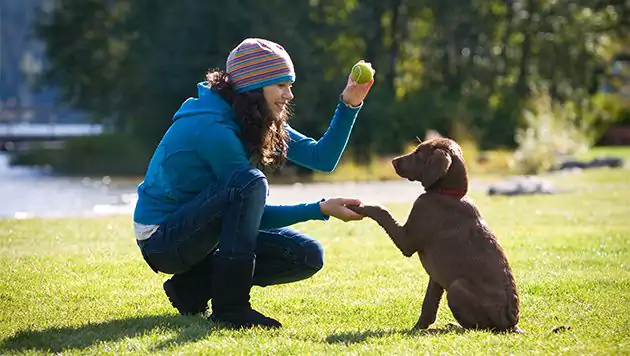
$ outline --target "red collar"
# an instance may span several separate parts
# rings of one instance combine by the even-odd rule
[[[463,189],[458,189],[438,188],[432,188],[425,191],[427,191],[428,192],[445,195],[451,196],[455,197],[459,199],[463,198],[466,195],[467,191]]]

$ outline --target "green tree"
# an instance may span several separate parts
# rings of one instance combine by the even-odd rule
[[[209,68],[223,68],[228,52],[245,37],[263,37],[284,44],[295,62],[297,74],[294,127],[316,136],[324,130],[352,64],[361,57],[371,62],[377,70],[376,82],[350,143],[358,158],[368,158],[372,152],[393,152],[431,127],[451,136],[455,127],[464,127],[485,147],[515,144],[514,135],[533,89],[546,88],[554,101],[580,103],[592,96],[597,73],[607,66],[614,49],[629,32],[630,4],[622,0],[578,0],[567,2],[544,0],[349,0],[271,1],[237,0],[228,2],[184,0],[177,1],[121,0],[59,0],[51,16],[40,19],[37,33],[46,42],[49,61],[45,83],[60,86],[66,101],[90,113],[94,119],[140,138],[149,146],[154,145],[170,123],[170,118],[184,99],[196,93],[195,85]]]

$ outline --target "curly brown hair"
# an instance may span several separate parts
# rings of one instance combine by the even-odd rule
[[[241,139],[244,143],[252,164],[262,168],[279,168],[287,161],[288,133],[284,127],[290,116],[290,111],[286,110],[280,115],[274,115],[268,106],[263,94],[262,88],[241,93],[236,93],[233,86],[229,81],[226,72],[222,70],[217,69],[206,72],[206,79],[209,86],[219,94],[232,107],[236,121],[241,130]]]

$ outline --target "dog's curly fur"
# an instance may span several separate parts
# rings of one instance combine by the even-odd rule
[[[387,233],[404,256],[409,257],[417,252],[421,262],[430,277],[420,316],[413,329],[424,329],[435,322],[437,310],[444,291],[447,292],[448,304],[456,320],[466,329],[483,329],[497,331],[522,332],[517,326],[519,319],[519,298],[514,277],[503,250],[492,232],[481,216],[475,205],[466,195],[468,187],[467,171],[461,148],[454,140],[439,138],[420,143],[414,152],[394,159],[392,163],[398,175],[409,180],[421,182],[426,191],[416,199],[405,225],[399,224],[384,207],[372,205],[349,207],[356,212],[375,220]]]

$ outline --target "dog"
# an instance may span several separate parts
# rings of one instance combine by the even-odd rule
[[[411,181],[419,181],[426,190],[415,202],[405,224],[398,223],[385,208],[377,205],[364,205],[347,207],[359,214],[372,219],[381,226],[404,256],[409,257],[416,253],[429,276],[429,280],[420,316],[413,329],[425,329],[435,322],[440,300],[446,290],[449,307],[455,318],[464,329],[475,329],[522,333],[517,324],[519,320],[519,297],[514,277],[504,252],[495,236],[481,216],[475,204],[466,196],[468,189],[468,174],[461,147],[454,141],[447,138],[437,138],[419,143],[414,152],[393,159],[392,164],[398,175]]]

